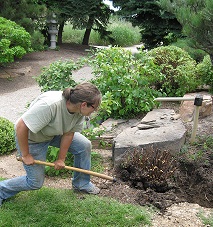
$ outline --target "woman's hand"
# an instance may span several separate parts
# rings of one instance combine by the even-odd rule
[[[26,156],[22,156],[23,163],[27,165],[33,165],[34,163],[34,159],[31,154],[27,154]]]
[[[63,160],[57,160],[53,163],[55,164],[54,168],[57,170],[63,169],[65,166],[65,164]]]
[[[60,148],[58,156],[58,160],[57,160],[53,163],[56,165],[53,167],[57,170],[63,169],[65,166],[65,162],[64,164],[66,157],[66,155],[72,141],[74,134],[74,132],[67,132],[69,133],[64,133],[61,139]]]

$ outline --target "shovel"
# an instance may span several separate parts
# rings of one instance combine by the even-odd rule
[[[111,177],[107,175],[98,173],[96,172],[91,171],[79,168],[67,166],[63,167],[68,170],[79,172],[90,175],[94,176],[108,180],[110,180],[114,182],[116,182],[116,178]],[[54,163],[46,162],[38,160],[34,160],[35,165],[36,164],[49,166],[54,167]],[[21,157],[17,157],[18,162],[19,161],[22,161],[22,158]]]

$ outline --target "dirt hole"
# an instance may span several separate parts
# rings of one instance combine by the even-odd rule
[[[196,203],[204,207],[213,208],[213,195],[212,191],[213,185],[212,178],[213,170],[212,166],[213,160],[212,152],[206,152],[203,158],[204,160],[199,159],[195,160],[191,160],[184,154],[180,154],[175,157],[172,156],[169,151],[164,151],[157,149],[153,149],[153,146],[145,149],[137,148],[130,149],[126,152],[122,161],[118,166],[116,170],[117,175],[126,183],[131,187],[140,190],[137,196],[137,202],[141,205],[149,205],[151,204],[163,211],[168,207],[175,203],[185,202]]]

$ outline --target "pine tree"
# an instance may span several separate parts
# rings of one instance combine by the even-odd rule
[[[183,26],[183,31],[185,35],[193,40],[195,46],[207,52],[210,56],[212,63],[213,63],[213,0],[178,0],[174,1],[168,0],[160,0],[161,7],[175,14],[178,20]]]
[[[152,48],[158,46],[162,44],[167,44],[165,38],[165,37],[171,33],[173,33],[174,37],[178,37],[181,36],[181,31],[182,27],[176,19],[175,15],[171,13],[161,10],[160,6],[158,5],[157,0],[113,0],[114,7],[120,6],[120,14],[125,16],[129,20],[133,23],[134,26],[139,26],[141,29],[142,37],[142,41],[145,45],[146,48]]]
[[[23,27],[31,34],[33,33],[37,26],[38,21],[43,20],[44,13],[46,8],[44,4],[40,4],[35,0],[6,0],[4,1],[0,1],[0,16],[12,21],[16,22],[18,24]]]

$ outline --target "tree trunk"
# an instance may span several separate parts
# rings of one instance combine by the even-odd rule
[[[212,65],[213,65],[213,55],[211,54],[210,53],[210,57]]]
[[[60,23],[58,33],[58,37],[57,42],[58,40],[58,45],[61,45],[62,43],[62,35],[65,22],[63,21],[64,22]]]
[[[82,45],[89,45],[89,40],[92,28],[94,21],[94,16],[90,16],[88,22],[87,23],[87,27],[85,32],[84,35],[82,43]]]
[[[48,31],[48,29],[46,26],[45,28],[41,30],[41,32],[44,37],[44,45],[50,46],[50,35]]]
[[[84,34],[83,41],[82,40],[82,45],[89,45],[89,41],[91,30],[91,28],[87,28]]]

